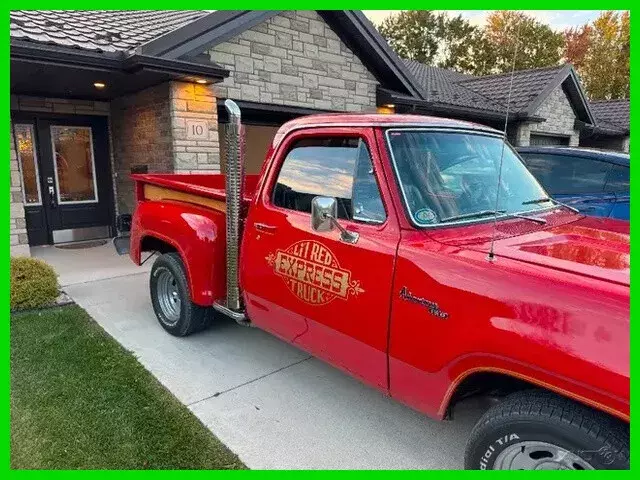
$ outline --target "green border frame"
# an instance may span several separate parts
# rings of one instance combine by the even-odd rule
[[[2,344],[5,351],[5,367],[2,373],[2,390],[6,403],[4,409],[6,440],[2,453],[2,463],[12,477],[25,479],[49,477],[66,478],[72,476],[76,478],[101,478],[117,476],[121,479],[137,477],[172,478],[179,474],[181,478],[208,478],[212,475],[237,476],[259,476],[265,478],[276,478],[280,477],[297,478],[302,475],[308,478],[324,478],[328,473],[324,471],[297,472],[293,471],[233,471],[227,472],[189,471],[83,471],[79,472],[65,471],[26,471],[10,470],[10,410],[9,403],[10,387],[9,364],[9,251],[2,258],[2,290],[5,300],[5,317],[2,330]],[[381,478],[397,474],[407,478],[425,478],[430,475],[451,477],[461,475],[481,475],[483,473],[451,471],[403,471],[381,472],[331,471],[330,476],[348,478],[370,476]],[[8,9],[86,9],[88,2],[79,0],[59,0],[55,1],[27,0],[22,2],[10,1],[4,17],[8,22]],[[7,135],[10,130],[10,83],[9,69],[10,63],[9,42],[2,42],[2,87],[5,92],[0,109],[5,111],[4,131]],[[320,9],[335,9],[346,6],[353,9],[374,10],[387,10],[390,2],[381,0],[349,1],[325,0],[311,4]],[[137,1],[112,0],[108,4],[108,9],[165,9],[176,9],[176,2],[167,0]],[[568,0],[563,3],[549,0],[537,0],[535,5],[539,11],[545,6],[549,11],[561,7],[574,10],[601,9],[602,3],[591,0]],[[424,2],[412,0],[403,0],[396,6],[405,9],[445,9],[453,4],[443,0]],[[525,5],[515,0],[488,0],[482,4],[487,9],[509,9],[518,10]],[[632,449],[631,458],[632,471],[628,472],[599,472],[592,475],[622,478],[630,475],[636,465],[640,465],[640,449]],[[10,221],[9,203],[1,203],[0,208],[0,222],[8,237]],[[640,47],[631,41],[631,71],[640,72]],[[233,6],[249,9],[264,9],[265,3],[257,0],[243,0]],[[631,2],[614,1],[605,3],[608,9],[631,10]],[[199,0],[190,2],[190,9],[210,9],[213,2]],[[300,6],[300,1],[278,0],[278,5],[285,9],[295,9]],[[458,0],[454,6],[466,6],[478,11],[478,2],[471,0]],[[634,187],[636,179],[640,179],[640,169],[631,168],[632,191],[638,189]],[[638,304],[631,295],[631,317],[637,316]],[[4,167],[5,186],[10,187],[9,162]],[[640,207],[631,202],[631,218],[636,218]],[[632,352],[630,369],[635,370],[636,361],[639,357]],[[515,475],[529,476],[537,474],[531,472],[523,472]],[[631,328],[631,339],[636,337],[634,331],[639,327]],[[635,88],[632,81],[632,90],[640,95],[640,88]],[[632,125],[636,117],[632,108],[631,113]],[[636,278],[632,269],[631,276],[633,286]],[[634,31],[633,15],[631,15],[631,31]],[[631,247],[632,257],[639,249]],[[633,398],[633,393],[636,382],[631,382]],[[632,407],[632,417],[637,409]],[[4,247],[9,250],[9,244]]]

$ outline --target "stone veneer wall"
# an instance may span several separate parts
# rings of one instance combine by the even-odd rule
[[[360,60],[339,38],[316,12],[295,10],[283,12],[223,43],[214,46],[209,52],[211,60],[231,70],[231,76],[213,87],[218,97],[325,110],[348,111],[375,111],[377,81]]]
[[[537,123],[531,125],[531,133],[544,133],[546,132],[569,136],[569,146],[577,146],[579,142],[579,131],[575,127],[576,116],[574,111],[566,94],[560,85],[549,95],[535,113],[540,116],[546,119],[545,122]]]
[[[215,86],[181,82],[172,82],[170,88],[170,108],[172,147],[174,158],[174,168],[176,173],[216,173],[220,171],[220,153],[218,139],[218,128],[217,101],[214,91]],[[190,120],[206,121],[206,139],[187,139],[187,127]]]
[[[13,126],[11,124],[10,140],[10,254],[30,256],[23,200],[23,193],[20,168],[16,152]],[[86,101],[66,99],[37,97],[18,95],[11,95],[10,99],[11,111],[22,112],[37,112],[84,115],[109,115],[109,103],[96,101]]]
[[[111,102],[111,129],[116,177],[115,181],[117,209],[119,213],[132,213],[134,206],[133,183],[130,178],[132,166],[146,165],[149,173],[156,172],[171,172],[173,168],[173,155],[170,100],[170,85],[166,83],[115,99]]]

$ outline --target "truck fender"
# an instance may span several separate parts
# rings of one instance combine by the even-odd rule
[[[449,409],[453,398],[465,381],[478,374],[493,374],[496,378],[501,377],[521,382],[522,385],[550,391],[562,396],[609,414],[625,421],[629,422],[629,404],[621,398],[613,397],[605,393],[557,376],[553,374],[508,358],[491,355],[468,355],[459,359],[447,369],[448,387],[441,401],[437,416],[442,419]],[[485,385],[487,391],[492,385]]]
[[[178,252],[184,264],[189,284],[192,302],[202,306],[211,306],[216,300],[224,298],[226,279],[225,256],[226,243],[225,230],[225,218],[222,212],[206,209],[192,204],[164,201],[145,201],[139,203],[133,216],[130,255],[135,264],[140,265],[144,239],[154,238],[169,245]]]

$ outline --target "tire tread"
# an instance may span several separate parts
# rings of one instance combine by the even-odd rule
[[[466,467],[470,469],[474,460],[470,457],[473,449],[468,447],[479,443],[484,435],[484,431],[496,424],[502,423],[510,417],[528,417],[538,422],[542,420],[581,430],[591,437],[597,442],[609,445],[613,451],[628,463],[630,457],[628,425],[601,412],[593,410],[583,405],[551,392],[540,390],[524,390],[510,395],[502,402],[488,410],[480,419],[472,430],[468,441],[465,462]]]

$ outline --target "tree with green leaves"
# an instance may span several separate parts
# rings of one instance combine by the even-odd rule
[[[563,52],[564,37],[562,33],[553,31],[549,26],[522,12],[502,10],[493,12],[488,16],[486,25],[484,29],[485,41],[487,48],[483,51],[479,50],[478,55],[481,61],[476,63],[487,66],[493,65],[488,69],[490,73],[502,73],[510,71],[513,65],[515,51],[515,70],[521,70],[551,66],[559,64]]]
[[[390,45],[401,57],[418,61],[427,65],[433,65],[469,73],[473,68],[472,52],[480,33],[480,29],[472,25],[461,16],[451,17],[444,12],[437,12],[426,10],[409,10],[390,15],[378,27],[379,31],[386,39]]]

